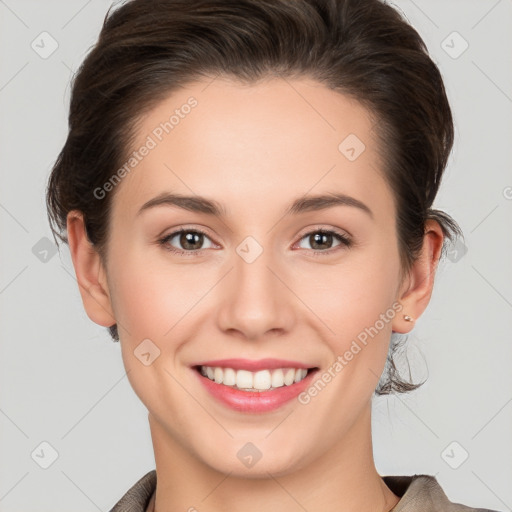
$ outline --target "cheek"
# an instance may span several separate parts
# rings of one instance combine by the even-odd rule
[[[119,333],[126,331],[127,337],[135,343],[137,339],[150,338],[160,339],[194,306],[205,292],[205,288],[214,276],[203,267],[198,266],[192,271],[190,266],[186,269],[165,260],[165,255],[152,258],[140,255],[135,252],[119,259],[120,263],[113,272],[113,281],[115,288],[114,312],[119,324]]]
[[[323,269],[324,275],[319,275],[317,271],[313,271],[300,282],[317,284],[306,289],[303,283],[300,291],[308,300],[307,304],[326,327],[322,327],[325,341],[328,345],[332,361],[331,374],[336,376],[332,385],[324,396],[325,404],[342,403],[350,410],[355,410],[372,394],[382,373],[388,352],[393,320],[398,313],[395,293],[399,272],[398,254],[382,246],[373,250],[361,251],[339,266]],[[316,320],[316,329],[321,323]]]
[[[357,335],[357,331],[374,324],[381,314],[390,309],[395,299],[399,272],[398,255],[377,247],[374,251],[362,251],[348,255],[344,261],[334,266],[307,264],[296,270],[301,279],[296,279],[297,293],[314,313],[332,330],[331,334],[344,339],[348,336]]]
[[[161,316],[157,314],[160,308],[165,309],[165,297],[162,297],[163,285],[162,280],[158,280],[150,271],[140,272],[140,265],[130,264],[129,260],[125,260],[121,269],[116,275],[116,308],[115,315],[118,322],[119,332],[126,332],[128,338],[134,342],[141,337],[151,338],[160,333],[163,327],[156,324]],[[168,308],[170,314],[173,308]]]
[[[200,295],[192,290],[190,294],[183,293],[184,289],[191,290],[192,282],[188,283],[186,276],[170,266],[161,265],[147,258],[138,257],[135,251],[123,256],[111,275],[115,290],[114,311],[118,326],[122,358],[132,389],[151,412],[164,408],[177,408],[182,401],[187,399],[182,389],[173,378],[172,362],[179,347],[187,338],[182,329],[186,325],[186,315]],[[171,335],[163,336],[173,328]]]

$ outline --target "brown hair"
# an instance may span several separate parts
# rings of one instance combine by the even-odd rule
[[[49,177],[46,200],[53,237],[67,243],[66,222],[68,212],[75,209],[83,212],[87,237],[106,263],[112,192],[99,201],[93,191],[108,181],[126,158],[133,140],[138,119],[175,90],[194,80],[222,75],[249,84],[271,77],[309,77],[360,102],[377,120],[384,175],[393,190],[397,214],[396,223],[403,276],[410,268],[422,247],[426,219],[436,219],[448,240],[462,234],[458,225],[448,214],[432,208],[453,143],[454,132],[452,116],[441,75],[420,36],[395,9],[379,0],[130,0],[108,11],[98,40],[83,62],[72,82],[68,137]],[[395,345],[393,340],[386,367],[388,381],[377,388],[376,393],[405,392],[421,386],[401,380],[393,361]],[[113,339],[118,340],[117,325],[109,328]]]

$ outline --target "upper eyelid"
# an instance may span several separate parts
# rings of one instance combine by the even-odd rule
[[[307,231],[303,231],[299,236],[302,238],[309,234],[323,231],[324,232],[332,232],[336,234],[342,234],[350,239],[352,236],[348,231],[340,228],[328,227],[318,225],[307,228],[303,228]],[[181,226],[171,231],[166,235],[159,236],[162,238],[166,238],[172,235],[178,234],[182,232],[198,232],[203,234],[209,237],[211,237],[206,228],[191,227],[185,226]]]
[[[314,225],[304,229],[307,230],[300,233],[300,238],[301,238],[312,233],[321,232],[331,232],[338,235],[346,237],[351,239],[352,235],[346,230],[341,228],[328,227],[320,225]]]

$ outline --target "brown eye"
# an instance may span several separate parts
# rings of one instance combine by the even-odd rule
[[[189,250],[195,250],[200,249],[203,241],[204,236],[200,233],[192,232],[183,232],[177,236],[179,236],[179,242],[184,249]]]
[[[213,247],[213,245],[206,233],[196,229],[181,229],[174,232],[159,240],[159,243],[164,246],[168,250],[179,254],[190,253],[192,254],[197,253],[203,249]],[[204,248],[205,241],[209,241],[210,245]]]
[[[321,252],[326,252],[334,247],[340,246],[342,245],[347,247],[351,247],[351,240],[346,236],[335,231],[325,230],[317,230],[306,234],[301,240],[306,240],[310,247],[304,247],[300,245],[301,248],[312,249],[310,250]]]

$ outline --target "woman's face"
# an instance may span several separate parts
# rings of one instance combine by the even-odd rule
[[[250,87],[219,78],[210,83],[197,81],[167,98],[141,120],[132,150],[137,152],[115,189],[106,273],[111,304],[120,335],[123,360],[133,389],[148,409],[153,438],[163,445],[179,447],[200,461],[220,471],[249,476],[285,474],[311,463],[329,450],[339,453],[349,438],[353,441],[368,435],[370,399],[384,367],[393,325],[400,316],[399,257],[393,196],[381,174],[373,122],[362,105],[313,81],[273,79]],[[198,365],[223,367],[224,371],[207,370],[214,379],[227,379],[227,385],[212,381],[197,370]],[[233,381],[244,387],[276,387],[264,392],[234,390]],[[314,368],[303,381],[290,385],[300,373],[288,369]],[[312,200],[324,195],[346,196],[344,201]],[[193,198],[176,203],[170,194]],[[169,194],[169,200],[152,201]]]

